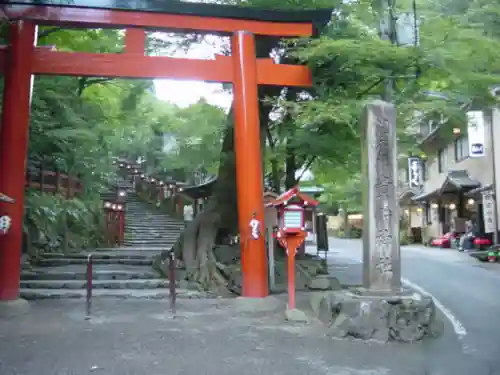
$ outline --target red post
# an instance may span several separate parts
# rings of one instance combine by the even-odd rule
[[[14,204],[0,203],[0,212],[11,217],[12,221],[12,226],[7,234],[0,237],[0,301],[14,300],[19,297],[20,277],[20,263],[23,231],[22,226],[24,207],[24,191],[26,167],[26,155],[28,147],[28,136],[29,118],[32,84],[32,67],[36,34],[36,27],[31,21],[17,21],[9,26],[10,47],[7,52],[6,68],[4,73],[5,81],[2,110],[2,124],[0,132],[0,191],[16,200]]]
[[[285,235],[285,238],[279,242],[286,248],[287,254],[287,268],[288,290],[288,309],[295,309],[296,303],[295,274],[296,276],[295,267],[295,257],[297,253],[298,249],[304,241],[306,236],[305,232],[301,232],[293,235]]]
[[[182,216],[184,212],[184,208],[182,196],[178,191],[176,196],[177,200],[177,207],[176,211]]]
[[[115,246],[119,245],[120,235],[120,229],[119,212],[113,211],[113,246]]]
[[[292,247],[295,245],[291,245],[291,242],[288,242],[287,247],[288,259],[287,263],[288,269],[287,267],[288,281],[288,309],[295,309],[295,251],[297,250]]]
[[[110,209],[106,209],[106,232],[107,242],[110,247],[112,246],[112,213]]]
[[[124,244],[124,240],[125,222],[125,213],[122,209],[119,213],[119,223],[120,231],[119,240],[119,244],[120,246]]]
[[[262,232],[258,239],[252,239],[250,224],[254,214],[263,229],[264,215],[262,163],[257,78],[255,40],[254,35],[244,31],[237,31],[232,38],[232,56],[234,68],[234,82],[233,86],[234,100],[234,133],[238,206],[239,228],[241,240],[243,289],[241,294],[246,297],[264,297],[269,295],[267,269],[267,262],[264,238]]]

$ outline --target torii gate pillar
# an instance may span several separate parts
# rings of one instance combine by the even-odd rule
[[[0,203],[0,212],[12,218],[12,225],[8,233],[0,237],[0,301],[8,301],[17,299],[19,295],[21,254],[23,233],[24,195],[26,155],[28,150],[29,116],[32,86],[32,71],[33,53],[35,48],[36,32],[36,25],[29,21],[18,21],[9,25],[9,32],[10,44],[8,48],[4,76],[4,86],[0,135],[0,191],[16,200],[14,204]]]
[[[255,38],[253,34],[243,31],[237,31],[232,38],[232,55],[234,70],[234,82],[233,86],[234,102],[234,137],[238,202],[238,215],[241,244],[242,278],[243,278],[242,293],[243,297],[264,297],[269,294],[267,270],[267,262],[263,229],[264,213],[262,163],[260,132]],[[252,239],[250,223],[255,214],[256,219],[261,223],[261,234],[258,239]]]

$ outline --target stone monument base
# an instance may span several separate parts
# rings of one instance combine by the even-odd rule
[[[389,294],[382,292],[365,291],[360,289],[354,290],[315,292],[310,297],[311,307],[317,318],[328,326],[328,335],[340,338],[354,338],[366,340],[371,339],[384,342],[393,341],[409,343],[418,342],[425,338],[441,336],[443,329],[443,323],[436,318],[436,307],[431,297],[404,291]]]

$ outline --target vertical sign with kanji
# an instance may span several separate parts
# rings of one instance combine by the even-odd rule
[[[420,188],[422,185],[422,172],[421,159],[418,157],[408,157],[408,183],[410,188]]]
[[[485,233],[492,233],[496,231],[496,226],[495,213],[494,209],[495,199],[492,191],[487,191],[482,193],[483,205],[483,216]]]

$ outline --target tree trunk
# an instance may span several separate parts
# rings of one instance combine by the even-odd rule
[[[196,282],[206,290],[218,290],[222,287],[228,287],[228,276],[225,265],[216,258],[214,251],[218,234],[233,235],[238,234],[238,221],[235,158],[234,151],[234,133],[233,108],[228,113],[227,129],[223,139],[218,176],[212,195],[202,211],[187,226],[182,236],[175,246],[174,251],[184,262],[189,280]],[[262,140],[265,140],[265,130],[268,124],[270,112],[272,108],[269,104],[259,101],[259,114]],[[264,39],[257,42],[257,57],[268,57],[272,48],[278,44],[276,40]],[[259,98],[265,98],[279,95],[281,87],[259,87]],[[240,248],[235,246],[235,258],[239,256]]]
[[[175,254],[183,260],[187,271],[187,276],[189,280],[196,282],[205,289],[214,289],[226,286],[226,276],[221,271],[221,265],[217,261],[213,251],[218,233],[223,232],[227,234],[237,234],[237,215],[236,182],[234,151],[234,133],[232,108],[228,116],[228,124],[222,145],[221,156],[218,174],[218,178],[211,196],[201,212],[189,223],[180,239],[174,247]]]

